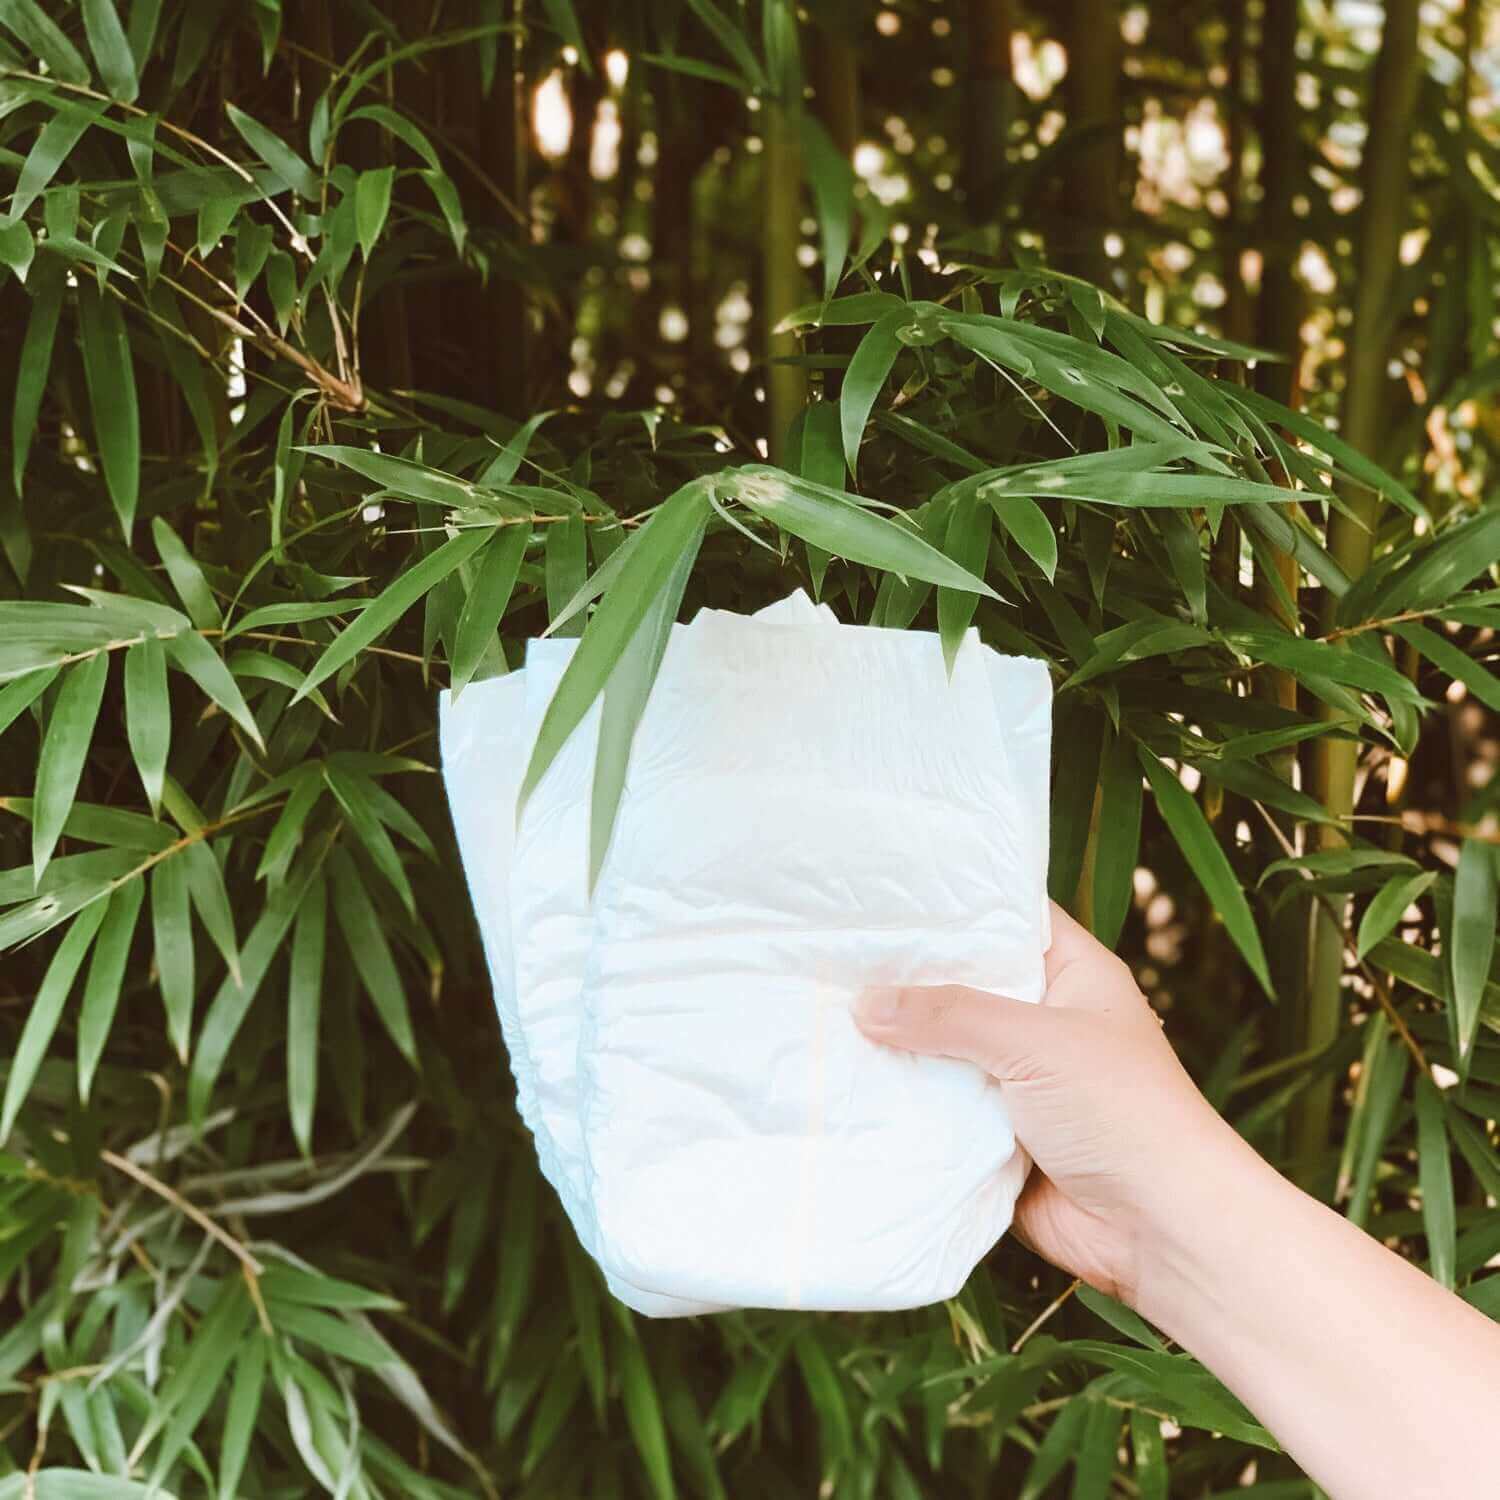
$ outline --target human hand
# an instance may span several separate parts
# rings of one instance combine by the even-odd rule
[[[1227,1167],[1259,1166],[1259,1160],[1208,1104],[1184,1070],[1127,966],[1054,903],[1045,1000],[1039,1006],[958,985],[867,990],[855,1005],[855,1019],[869,1038],[914,1052],[962,1058],[981,1066],[999,1082],[1019,1141],[1036,1165],[1017,1204],[1013,1231],[1038,1254],[1105,1293],[1134,1306],[1174,1220],[1194,1211],[1203,1172],[1220,1179]]]

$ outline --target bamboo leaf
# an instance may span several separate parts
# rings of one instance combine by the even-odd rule
[[[13,680],[0,689],[0,735],[47,690],[58,675],[57,668],[43,668]]]
[[[32,303],[26,331],[17,363],[12,426],[12,474],[14,489],[18,495],[22,493],[24,473],[37,426],[43,395],[49,378],[65,283],[63,274],[53,266],[31,278]]]
[[[357,236],[363,257],[368,260],[384,229],[390,206],[395,170],[392,166],[360,172],[356,186],[356,214]]]
[[[163,516],[156,516],[152,522],[152,533],[159,554],[171,580],[193,624],[202,630],[216,629],[222,625],[222,615],[199,565]]]
[[[1361,920],[1357,936],[1357,956],[1362,959],[1379,943],[1392,932],[1404,913],[1437,879],[1436,871],[1425,871],[1413,876],[1397,877],[1386,883],[1372,899]]]
[[[165,649],[160,639],[150,638],[127,650],[124,667],[124,686],[127,738],[142,785],[154,815],[159,815],[166,767],[171,741],[171,715]]]
[[[81,0],[85,30],[91,51],[107,90],[112,97],[125,103],[134,102],[139,90],[135,58],[112,0]]]
[[[501,527],[481,556],[477,573],[458,620],[452,669],[452,690],[455,700],[472,679],[484,655],[495,639],[495,633],[509,604],[530,537],[530,528],[518,525]]]
[[[623,792],[631,745],[667,646],[685,587],[696,558],[696,548],[687,548],[683,552],[607,680],[604,690],[590,808],[589,891],[592,895],[605,858]]]
[[[99,899],[75,916],[49,964],[40,987],[30,1005],[8,1072],[3,1105],[0,1109],[0,1142],[9,1136],[21,1106],[46,1055],[66,1001],[89,948],[104,919],[108,903]]]
[[[0,21],[20,42],[25,49],[46,63],[48,71],[63,82],[78,85],[88,85],[91,81],[90,72],[84,60],[72,43],[34,0],[7,0],[6,4],[0,7]]]
[[[232,974],[225,977],[207,1011],[189,1074],[188,1100],[191,1119],[200,1124],[205,1117],[209,1095],[237,1034],[306,891],[312,875],[310,871],[273,890],[241,950],[239,983]]]
[[[627,1424],[655,1500],[675,1500],[676,1490],[660,1401],[640,1342],[631,1327],[616,1343],[616,1360]]]
[[[151,872],[152,931],[157,974],[167,1020],[169,1038],[179,1059],[186,1063],[189,1048],[195,980],[195,952],[191,923],[186,861],[181,856],[164,859]]]
[[[1185,789],[1175,774],[1144,746],[1137,749],[1162,817],[1231,937],[1268,996],[1275,998],[1268,967],[1250,906],[1222,848],[1194,798]]]
[[[1058,561],[1058,546],[1056,534],[1047,515],[1033,499],[1021,494],[998,496],[988,491],[987,487],[979,492],[991,506],[1003,529],[1042,570],[1050,583],[1054,579]]]
[[[1099,784],[1101,793],[1093,882],[1093,932],[1100,942],[1113,949],[1117,943],[1134,895],[1134,875],[1138,860],[1143,798],[1141,767],[1131,742],[1123,735],[1117,735],[1101,761]]]
[[[826,128],[811,112],[803,111],[799,118],[804,160],[820,226],[825,298],[832,298],[842,274],[850,243],[855,178],[851,163],[839,150]]]
[[[851,476],[857,475],[857,458],[865,427],[880,391],[890,373],[902,345],[897,332],[913,316],[903,303],[882,314],[864,336],[851,359],[844,377],[839,404],[844,456]]]
[[[363,985],[399,1051],[415,1067],[418,1062],[404,988],[380,920],[353,861],[340,849],[332,858],[332,891],[334,912],[347,949]]]
[[[80,1100],[87,1104],[92,1082],[118,1007],[126,965],[144,893],[144,881],[139,877],[130,879],[112,894],[94,947],[80,1012],[78,1042],[78,1087]]]
[[[993,515],[973,494],[961,492],[956,497],[949,517],[944,545],[945,554],[972,575],[983,579],[986,571],[993,525]],[[951,677],[956,656],[977,609],[978,597],[973,591],[941,587],[937,596],[938,625],[947,669]]]
[[[203,925],[223,958],[232,978],[238,981],[241,975],[239,955],[230,903],[220,864],[206,841],[199,839],[187,844],[179,857],[184,865],[189,895]]]
[[[108,654],[101,651],[66,671],[43,738],[37,769],[32,834],[32,859],[35,882],[40,883],[75,798],[103,696],[108,670]]]
[[[901,524],[872,513],[851,499],[845,499],[780,471],[756,466],[740,471],[735,498],[783,529],[830,552],[894,574],[999,599],[997,592]]]
[[[587,572],[587,539],[582,515],[578,514],[546,527],[544,562],[545,587],[549,618],[565,607],[583,586]],[[553,636],[573,636],[582,634],[583,621],[576,619],[554,625],[550,632]]]
[[[226,110],[231,123],[249,148],[270,168],[273,175],[282,185],[310,202],[317,202],[320,192],[320,179],[301,157],[263,125],[231,103],[226,103]]]
[[[219,1453],[218,1494],[226,1498],[237,1495],[260,1409],[265,1382],[268,1346],[266,1338],[253,1332],[239,1349],[227,1404]]]
[[[117,301],[82,281],[78,289],[78,314],[85,378],[104,477],[125,539],[129,543],[138,498],[140,474],[140,422],[132,354],[126,327]]]
[[[1451,1161],[1452,1153],[1446,1126],[1446,1109],[1442,1095],[1425,1071],[1417,1076],[1415,1096],[1422,1215],[1428,1241],[1431,1275],[1442,1286],[1450,1290],[1455,1287],[1456,1215]]]
[[[1451,972],[1453,992],[1453,1010],[1459,1055],[1465,1058],[1473,1045],[1479,1014],[1496,942],[1497,908],[1497,880],[1495,851],[1481,839],[1466,839],[1461,847],[1454,885]]]
[[[614,567],[613,580],[591,619],[546,709],[517,799],[516,816],[518,822],[529,796],[600,692],[650,607],[687,551],[696,555],[710,508],[706,490],[700,482],[691,482],[674,493],[641,529],[614,553],[604,568]]]
[[[371,785],[367,779],[325,763],[324,775],[330,789],[343,809],[349,824],[373,862],[390,883],[411,916],[416,916],[415,897],[395,846],[373,807],[370,796]]]
[[[460,531],[402,574],[361,612],[360,616],[339,634],[313,667],[291,701],[295,703],[308,695],[314,687],[352,660],[395,623],[408,609],[492,538],[496,528],[474,528]]]

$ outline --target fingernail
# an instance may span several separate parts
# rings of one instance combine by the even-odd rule
[[[855,1012],[857,1019],[864,1024],[882,1025],[891,1023],[896,1017],[901,1004],[901,992],[899,988],[880,987],[867,989],[856,998]]]

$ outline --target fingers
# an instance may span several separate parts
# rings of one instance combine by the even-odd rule
[[[1041,1006],[960,985],[867,989],[858,999],[853,1011],[857,1024],[872,1039],[913,1052],[964,1059],[978,1065],[998,1079],[1016,1081],[1054,1070],[1050,1057],[1062,1028],[1062,1016]]]

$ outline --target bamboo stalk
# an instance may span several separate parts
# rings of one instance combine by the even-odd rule
[[[1405,215],[1410,131],[1419,79],[1418,0],[1387,0],[1382,48],[1376,62],[1362,172],[1363,206],[1359,233],[1352,333],[1342,411],[1342,437],[1356,449],[1373,455],[1379,447],[1385,381],[1387,318]],[[1346,897],[1313,911],[1303,1043],[1313,1047],[1335,1040],[1341,1024]],[[1370,563],[1379,498],[1366,488],[1349,486],[1342,494],[1351,514],[1330,513],[1328,548],[1346,574],[1357,579]],[[1343,824],[1354,808],[1358,757],[1357,742],[1329,737],[1316,741],[1313,753],[1313,792],[1327,812]],[[1336,1079],[1321,1079],[1304,1091],[1292,1123],[1291,1152],[1305,1164],[1318,1156],[1328,1143]],[[1347,836],[1339,824],[1319,826],[1316,837],[1320,849],[1347,845]],[[1325,600],[1323,628],[1333,628],[1333,599]]]
[[[807,380],[805,367],[778,363],[778,359],[801,352],[796,334],[774,332],[780,319],[807,300],[806,278],[797,261],[802,213],[802,155],[793,111],[781,102],[767,101],[763,112],[766,120],[763,187],[762,295],[766,345],[767,447],[772,462],[781,463],[788,427],[807,402]]]
[[[1015,20],[1012,0],[967,0],[967,40],[962,123],[963,179],[969,217],[977,223],[992,223],[997,217],[1006,168],[1006,150],[1014,107],[1011,44]]]

